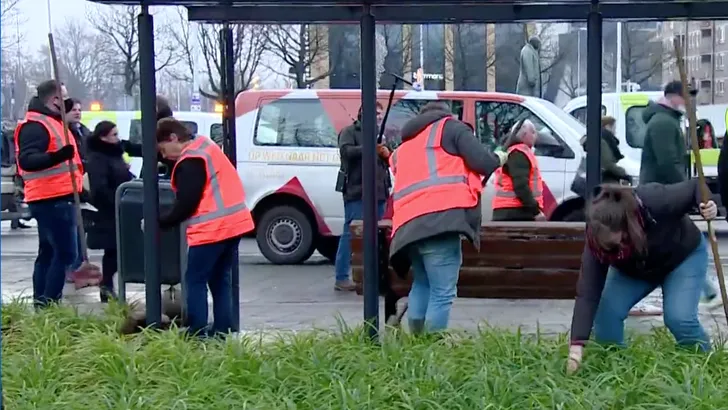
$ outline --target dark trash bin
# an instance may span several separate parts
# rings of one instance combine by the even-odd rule
[[[141,228],[141,221],[143,217],[143,181],[138,179],[121,184],[116,193],[116,210],[118,261],[118,280],[119,296],[121,300],[125,300],[125,283],[145,284],[144,255],[144,234]],[[160,245],[161,284],[173,286],[181,283],[182,272],[186,264],[187,247],[184,233],[184,225],[161,232]],[[168,211],[174,203],[175,196],[170,183],[165,181],[159,181],[160,214]]]

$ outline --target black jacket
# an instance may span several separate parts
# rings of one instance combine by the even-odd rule
[[[698,180],[694,179],[674,184],[664,185],[655,183],[641,184],[635,188],[636,195],[642,201],[648,250],[646,256],[636,256],[614,267],[626,275],[653,283],[657,286],[695,250],[701,241],[702,233],[687,215],[700,201],[700,193]],[[584,247],[581,272],[577,285],[577,294],[572,321],[571,338],[575,341],[585,341],[589,338],[595,314],[601,298],[609,266],[600,262],[592,253],[588,246]]]
[[[50,135],[42,124],[33,121],[29,121],[22,125],[18,135],[18,164],[20,168],[26,171],[39,171],[47,169],[57,165],[63,162],[63,158],[59,158],[56,152],[47,152],[50,142]],[[61,122],[61,117],[60,113],[55,113],[49,110],[37,97],[33,97],[29,104],[28,111],[37,113],[52,117]],[[37,202],[47,201],[64,200],[73,200],[73,194],[61,197],[46,199]]]
[[[346,182],[344,186],[343,196],[345,201],[354,201],[362,199],[362,143],[363,139],[361,126],[359,120],[341,130],[338,139],[341,161],[341,169],[346,175]],[[377,200],[383,201],[388,198],[391,186],[391,180],[389,172],[389,167],[387,162],[377,156],[376,175],[376,186]]]
[[[93,214],[88,234],[88,246],[93,249],[116,249],[116,222],[115,205],[116,191],[119,186],[133,178],[122,156],[124,151],[121,144],[111,144],[96,138],[89,138],[87,142],[87,155],[86,170],[88,174],[90,189],[90,203],[99,210]]]
[[[390,253],[393,263],[398,263],[398,253],[412,243],[447,233],[459,233],[464,235],[477,247],[479,246],[480,230],[482,218],[480,202],[473,208],[457,208],[426,214],[413,219],[399,228],[392,239]],[[500,165],[498,157],[487,149],[475,136],[471,128],[461,121],[451,120],[446,123],[443,130],[442,143],[443,150],[449,154],[462,157],[467,167],[487,179]],[[402,129],[402,138],[403,142],[414,138],[429,125],[438,120],[453,114],[443,111],[431,111],[419,115],[406,123]],[[406,166],[400,162],[397,166]]]
[[[86,158],[87,146],[87,142],[88,138],[91,134],[91,132],[86,126],[79,122],[78,124],[73,124],[69,125],[69,129],[75,139],[78,149],[79,155],[83,163],[85,164]]]

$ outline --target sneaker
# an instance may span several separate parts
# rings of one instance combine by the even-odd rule
[[[663,314],[663,308],[650,303],[644,302],[643,303],[639,303],[633,307],[631,311],[629,312],[629,316],[658,316]]]
[[[346,280],[336,281],[334,287],[335,291],[356,291],[356,286],[355,284],[352,280],[348,279]]]

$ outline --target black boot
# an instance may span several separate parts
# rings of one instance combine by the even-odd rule
[[[101,303],[108,303],[110,299],[116,300],[118,298],[116,294],[112,288],[106,287],[101,287],[100,290],[100,299]]]

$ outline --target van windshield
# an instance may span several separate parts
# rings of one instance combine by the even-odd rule
[[[581,136],[586,135],[586,130],[585,125],[572,116],[567,113],[563,110],[551,102],[546,100],[539,100],[539,104],[540,103],[568,126]]]

